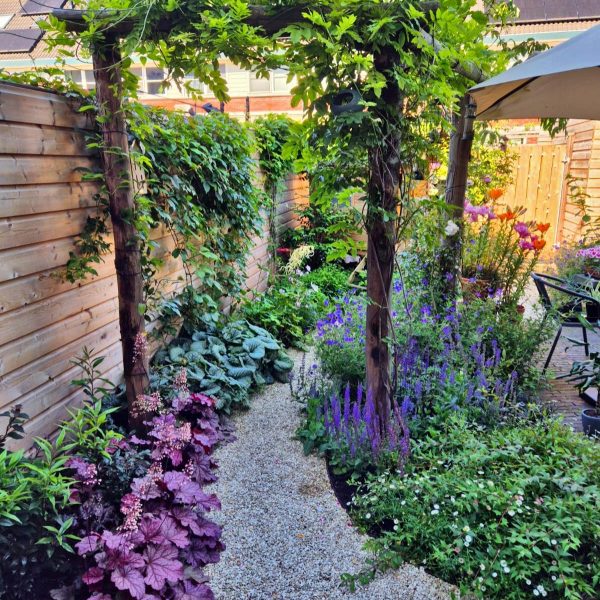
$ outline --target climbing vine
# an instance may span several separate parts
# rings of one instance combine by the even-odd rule
[[[284,147],[290,138],[292,121],[289,117],[282,115],[269,115],[265,117],[260,117],[254,123],[252,128],[254,132],[259,158],[259,166],[264,178],[264,185],[265,191],[269,198],[268,216],[270,251],[274,260],[278,245],[279,233],[277,223],[277,212],[278,196],[284,188],[285,178],[292,171],[293,160],[284,154]]]
[[[183,317],[193,324],[203,312],[218,309],[218,300],[225,296],[236,296],[241,290],[244,277],[244,267],[252,236],[259,232],[261,223],[259,212],[265,195],[254,185],[255,165],[251,155],[252,143],[249,135],[238,122],[220,113],[197,117],[131,103],[129,125],[133,137],[132,158],[144,170],[146,191],[136,197],[136,226],[143,241],[142,260],[148,306],[158,311],[168,324],[170,317]],[[181,259],[185,274],[185,284],[181,293],[172,300],[161,301],[163,281],[155,277],[166,260],[157,254],[158,249],[152,239],[152,230],[165,226],[173,240],[172,258]]]

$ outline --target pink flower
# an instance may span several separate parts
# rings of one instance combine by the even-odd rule
[[[527,251],[532,250],[534,249],[534,245],[529,241],[525,239],[521,239],[519,242],[519,245],[521,249]]]
[[[519,237],[523,238],[530,237],[531,233],[530,232],[527,224],[523,222],[519,222],[514,225],[514,230],[518,233]]]

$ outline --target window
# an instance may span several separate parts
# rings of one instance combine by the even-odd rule
[[[250,73],[250,87],[249,85],[250,92],[258,92],[258,93],[271,91],[271,82],[269,78],[263,78],[258,76],[254,73]]]
[[[0,29],[4,29],[12,19],[13,15],[0,14]]]
[[[164,83],[165,75],[164,70],[156,67],[148,67],[145,69],[146,77],[146,89],[147,93],[157,95],[163,92]]]
[[[272,88],[274,92],[288,92],[289,88],[287,81],[288,75],[288,71],[284,69],[277,69],[271,73],[272,82],[273,86]]]
[[[67,79],[72,81],[76,83],[85,89],[90,90],[95,88],[95,82],[94,75],[92,70],[75,69],[65,71],[65,75]]]

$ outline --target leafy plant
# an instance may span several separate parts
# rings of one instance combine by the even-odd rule
[[[315,286],[304,287],[301,283],[301,275],[279,276],[272,284],[269,289],[258,297],[246,299],[241,308],[241,314],[250,322],[265,329],[287,346],[305,347],[306,334],[316,322],[326,299],[325,295]]]
[[[16,404],[0,414],[0,418],[7,418],[7,422],[4,429],[4,433],[0,435],[0,451],[4,448],[7,439],[11,439],[18,440],[23,438],[24,434],[23,424],[28,420],[28,415],[22,411],[22,407],[20,404]]]
[[[191,332],[190,338],[178,338],[166,349],[158,352],[154,360],[155,371],[151,378],[151,384],[158,392],[170,387],[177,378],[181,379],[184,372],[186,389],[216,397],[218,409],[228,413],[236,406],[248,406],[252,390],[275,381],[285,382],[293,364],[270,333],[243,320],[231,321],[220,328],[209,319],[205,319],[203,328]]]
[[[485,599],[519,600],[532,597],[581,599],[594,597],[600,583],[600,526],[595,516],[600,506],[600,459],[593,443],[556,422],[546,421],[534,426],[510,427],[487,431],[467,422],[463,414],[433,422],[424,435],[411,444],[411,458],[402,477],[391,469],[369,476],[353,500],[352,514],[362,529],[384,528],[381,536],[368,542],[367,547],[375,553],[374,570],[394,568],[407,561],[424,566],[429,573],[458,585],[462,593]]]

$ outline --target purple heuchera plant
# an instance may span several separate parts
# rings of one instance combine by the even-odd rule
[[[153,461],[145,476],[133,479],[130,492],[121,499],[122,520],[116,527],[102,531],[92,531],[76,544],[77,551],[89,565],[82,578],[89,590],[88,600],[103,600],[116,597],[140,600],[164,599],[185,600],[212,600],[214,596],[202,571],[207,564],[217,562],[224,547],[219,526],[208,519],[207,513],[221,508],[217,496],[204,492],[203,486],[215,480],[214,464],[209,455],[222,438],[214,408],[214,400],[202,394],[192,394],[183,399],[176,399],[170,411],[155,417],[148,423],[147,440],[131,436],[130,443],[148,447]],[[81,483],[80,495],[89,492],[96,471],[83,459],[75,458],[70,465]]]

